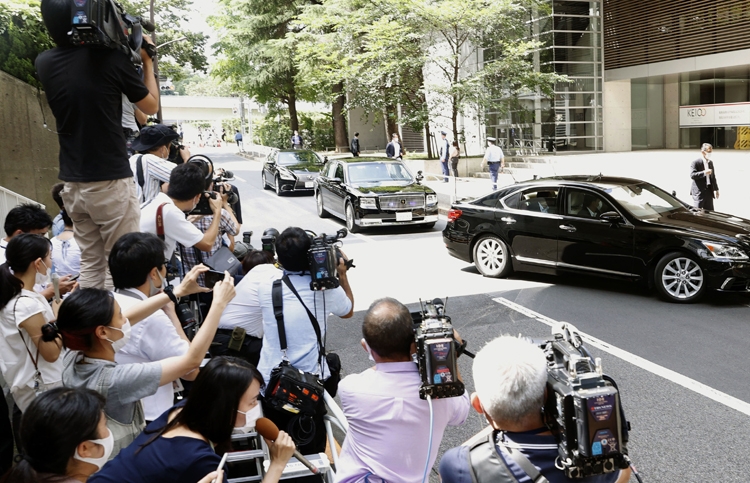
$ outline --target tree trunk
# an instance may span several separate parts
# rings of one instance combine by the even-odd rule
[[[292,131],[299,131],[299,122],[297,113],[296,102],[296,95],[293,91],[289,96],[288,101],[288,108],[290,119],[290,127]]]
[[[432,146],[431,139],[430,135],[431,135],[429,124],[430,123],[425,123],[424,130],[425,128],[427,160],[428,159],[433,159]]]
[[[386,143],[390,141],[393,133],[399,133],[398,127],[397,110],[395,106],[391,105],[386,105],[386,122],[387,138]]]
[[[343,112],[345,103],[344,86],[342,82],[335,84],[332,88],[332,92],[338,95],[332,105],[332,112],[334,131],[334,140],[336,148],[336,153],[347,152],[349,146],[346,129],[346,119]]]

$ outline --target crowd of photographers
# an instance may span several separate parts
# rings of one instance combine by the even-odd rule
[[[464,424],[471,407],[487,418],[492,433],[444,454],[439,475],[447,482],[520,481],[572,482],[556,465],[557,446],[542,417],[547,381],[545,355],[538,347],[518,338],[500,337],[478,352],[473,369],[475,392],[434,399],[419,397],[425,381],[412,357],[416,350],[413,318],[408,309],[396,299],[384,298],[373,303],[364,315],[362,347],[375,366],[341,380],[341,361],[324,347],[330,314],[346,319],[354,314],[354,296],[346,273],[351,264],[333,244],[296,227],[268,234],[270,246],[244,253],[241,269],[213,271],[233,248],[242,221],[236,188],[226,184],[207,159],[196,159],[175,143],[179,135],[161,124],[137,129],[144,115],[157,112],[158,89],[153,72],[154,45],[144,35],[140,73],[122,49],[83,47],[72,44],[71,10],[78,25],[88,22],[85,12],[70,8],[72,0],[42,0],[43,22],[58,46],[38,56],[36,67],[57,123],[60,145],[60,183],[52,193],[61,210],[55,222],[35,204],[13,208],[4,220],[5,238],[0,241],[0,366],[12,406],[0,397],[0,465],[6,482],[226,482],[221,456],[232,449],[232,435],[248,433],[263,414],[282,430],[264,435],[271,457],[263,482],[275,483],[296,450],[308,455],[326,451],[324,391],[339,396],[349,427],[336,470],[336,482],[425,482],[447,427]],[[580,479],[584,482],[627,482],[629,469]],[[440,373],[434,377],[460,384],[460,374]],[[100,2],[98,8],[116,9],[114,2]],[[322,256],[329,264],[312,267]],[[53,241],[45,236],[53,228]]]

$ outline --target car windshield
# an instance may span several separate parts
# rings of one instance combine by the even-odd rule
[[[347,167],[351,184],[361,184],[391,182],[413,182],[412,175],[402,163],[394,162],[370,162],[366,163],[352,163]]]
[[[303,164],[320,164],[321,162],[317,155],[311,151],[299,151],[295,152],[279,152],[278,157],[278,164],[284,166]]]
[[[648,183],[643,182],[629,185],[605,186],[604,190],[612,196],[625,209],[635,217],[641,219],[647,219],[661,216],[667,213],[687,210],[681,202],[662,190]]]

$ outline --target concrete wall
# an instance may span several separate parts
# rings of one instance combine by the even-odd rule
[[[631,151],[632,147],[631,138],[631,89],[630,80],[604,82],[603,91],[603,117],[604,151],[609,152]]]
[[[365,151],[375,150],[385,153],[385,148],[391,137],[387,136],[385,130],[385,125],[383,121],[376,121],[366,114],[363,108],[356,107],[348,112],[348,132],[350,137],[349,142],[353,137],[355,132],[359,132],[360,150]]]
[[[678,149],[680,132],[679,123],[679,74],[670,74],[664,76],[664,123],[665,147],[668,149]]]
[[[43,114],[50,129],[54,131],[56,125],[54,117],[42,92],[42,108],[37,95],[37,89],[3,72],[0,72],[0,128],[0,185],[10,190],[44,204],[52,215],[59,211],[50,194],[51,186],[58,182],[58,156],[59,148],[57,135],[44,128]]]

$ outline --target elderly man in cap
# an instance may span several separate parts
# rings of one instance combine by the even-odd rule
[[[493,190],[497,189],[498,170],[504,168],[504,155],[502,149],[495,144],[496,140],[494,137],[488,137],[487,140],[488,146],[481,165],[483,170],[486,163],[489,167]]]
[[[448,183],[450,174],[449,167],[449,159],[450,145],[448,140],[446,131],[440,131],[441,139],[439,149],[439,153],[442,171],[444,176],[443,182]]]
[[[143,204],[150,201],[160,193],[166,191],[172,169],[178,164],[184,163],[190,156],[189,150],[183,146],[179,146],[179,152],[174,160],[170,160],[170,147],[173,141],[179,139],[179,134],[167,126],[160,124],[148,126],[141,129],[139,137],[133,142],[132,147],[138,154],[134,154],[130,159],[130,166],[135,178],[137,194],[139,203]]]

